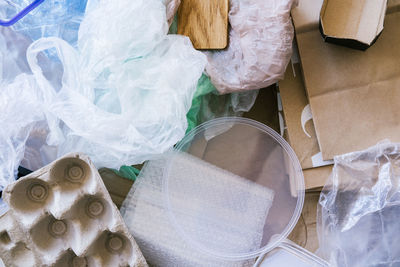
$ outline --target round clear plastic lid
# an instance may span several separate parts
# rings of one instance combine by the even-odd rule
[[[295,154],[286,141],[272,129],[253,120],[242,118],[221,118],[204,123],[187,134],[170,155],[164,176],[164,196],[169,218],[177,231],[188,245],[219,258],[231,260],[241,260],[253,258],[278,246],[290,233],[298,221],[304,201],[304,180],[300,164]]]

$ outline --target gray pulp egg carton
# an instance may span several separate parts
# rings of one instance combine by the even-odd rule
[[[138,246],[126,227],[118,210],[112,201],[95,167],[87,156],[76,153],[68,155],[33,173],[7,186],[3,193],[3,198],[10,208],[8,212],[0,218],[0,255],[6,266],[71,266],[75,267],[88,266],[148,266]]]

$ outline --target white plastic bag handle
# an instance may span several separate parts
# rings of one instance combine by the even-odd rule
[[[101,109],[94,104],[94,94],[86,80],[80,79],[85,75],[80,73],[79,58],[78,53],[66,42],[58,38],[52,37],[37,40],[28,47],[27,52],[27,61],[42,91],[47,110],[46,114],[48,121],[51,134],[47,143],[54,145],[63,140],[59,121],[61,120],[72,130],[72,134],[88,138],[92,141],[118,149],[126,152],[130,151],[135,144],[140,139],[132,140],[126,140],[129,131],[135,136],[139,137],[142,135],[132,127],[128,127],[128,122],[123,114],[118,114],[110,113]],[[57,93],[44,75],[38,59],[40,52],[55,48],[58,56],[64,69],[62,79],[62,89]]]
[[[54,103],[57,93],[49,82],[45,77],[42,69],[39,64],[39,53],[50,49],[55,48],[58,56],[63,65],[64,69],[62,80],[62,86],[67,85],[71,86],[73,88],[78,88],[76,81],[78,70],[77,71],[78,58],[76,53],[70,45],[61,39],[53,37],[42,38],[32,43],[27,49],[26,55],[28,64],[35,78],[38,85],[41,90],[44,104],[44,109],[50,131],[47,141],[49,145],[55,145],[59,143],[63,140],[63,136],[59,127],[59,119],[50,110],[52,103]]]
[[[34,42],[27,48],[27,52],[26,54],[28,63],[40,87],[44,89],[44,95],[49,98],[45,98],[51,100],[55,93],[48,81],[44,76],[41,68],[38,63],[38,57],[39,53],[53,48],[56,49],[59,58],[63,66],[64,70],[62,80],[62,86],[67,85],[76,90],[80,87],[77,82],[79,77],[78,62],[78,57],[77,53],[68,43],[61,39],[54,37],[47,38],[42,38]]]

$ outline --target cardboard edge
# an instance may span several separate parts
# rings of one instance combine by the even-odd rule
[[[315,167],[317,168],[304,169],[303,172],[305,182],[305,186],[306,192],[317,191],[319,191],[326,186],[331,186],[330,177],[332,174],[333,169],[334,165],[325,165],[327,166]]]
[[[325,42],[330,43],[337,45],[343,46],[354,49],[364,51],[368,49],[370,47],[375,43],[382,33],[383,29],[382,29],[370,44],[368,44],[355,40],[356,39],[338,38],[328,36],[324,33],[322,23],[320,18],[319,25],[319,30]]]
[[[321,9],[319,19],[319,30],[325,42],[343,46],[346,47],[358,50],[364,51],[373,45],[377,40],[380,36],[384,28],[384,19],[386,14],[387,6],[386,2],[383,2],[382,10],[381,15],[380,23],[378,26],[376,36],[371,42],[372,43],[366,43],[359,41],[355,39],[345,38],[341,38],[330,36],[326,34],[325,35],[323,23],[321,18],[324,16],[326,9],[328,1],[324,0]]]

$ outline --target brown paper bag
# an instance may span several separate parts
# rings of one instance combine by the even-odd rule
[[[383,139],[389,139],[395,142],[400,142],[400,88],[400,12],[397,12],[399,1],[389,1],[389,12],[385,19],[384,29],[381,36],[375,44],[365,52],[325,43],[322,38],[317,28],[310,30],[311,25],[318,25],[318,16],[315,20],[312,14],[305,20],[303,16],[300,22],[296,23],[297,17],[293,15],[295,24],[299,25],[300,31],[296,27],[298,45],[304,74],[304,79],[310,103],[317,135],[323,159],[328,160],[337,155],[363,149],[375,144]],[[307,12],[296,11],[292,14],[307,14]],[[300,24],[303,20],[307,23]]]
[[[279,88],[285,120],[287,132],[287,137],[299,160],[303,169],[313,168],[332,164],[332,161],[323,161],[315,131],[314,125],[312,120],[304,121],[301,119],[307,116],[306,114],[309,108],[309,103],[306,95],[300,64],[296,63],[288,66],[283,80],[279,82]]]

